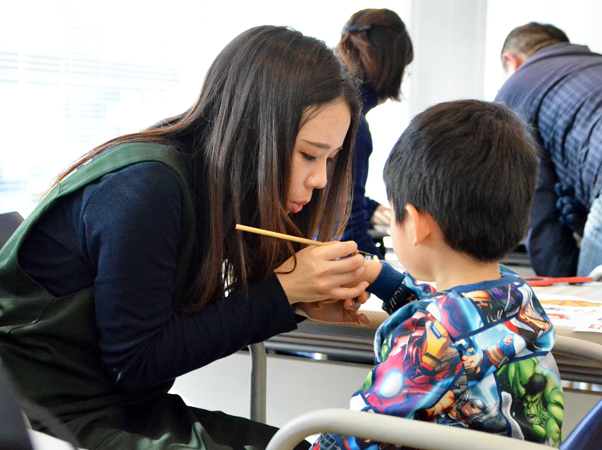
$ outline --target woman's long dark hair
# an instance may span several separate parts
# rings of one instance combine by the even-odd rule
[[[124,142],[156,142],[168,144],[179,151],[187,161],[195,206],[197,241],[194,278],[189,297],[181,306],[194,312],[233,289],[248,289],[249,285],[262,282],[298,248],[282,240],[235,231],[235,224],[239,223],[288,234],[328,240],[340,234],[344,228],[349,210],[348,200],[351,189],[351,173],[352,150],[360,109],[356,84],[333,52],[323,42],[286,27],[260,26],[242,33],[224,48],[209,69],[199,99],[189,110],[178,116],[163,121],[144,131],[116,138],[90,151],[59,175],[57,184],[79,166],[107,149]],[[327,187],[315,191],[311,201],[299,214],[289,215],[284,209],[290,181],[292,156],[297,134],[304,122],[322,106],[341,98],[350,108],[351,123],[342,148],[331,167]]]

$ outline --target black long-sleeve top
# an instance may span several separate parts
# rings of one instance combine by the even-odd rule
[[[296,328],[296,320],[284,292],[274,274],[262,286],[252,286],[248,293],[234,292],[193,314],[179,312],[174,307],[172,292],[183,212],[184,188],[177,175],[163,164],[155,162],[145,162],[132,165],[103,177],[80,190],[61,199],[34,227],[24,243],[19,256],[19,264],[28,275],[54,295],[64,296],[94,285],[96,322],[103,362],[114,381],[122,390],[141,391],[203,366],[235,352],[248,345]]]

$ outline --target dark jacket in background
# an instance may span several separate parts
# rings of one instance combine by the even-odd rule
[[[341,240],[352,240],[356,242],[359,250],[374,254],[382,258],[382,254],[375,245],[368,231],[370,227],[370,220],[379,203],[367,197],[365,191],[369,168],[369,159],[373,149],[372,139],[366,115],[371,109],[378,105],[378,100],[370,91],[364,90],[362,94],[363,108],[356,137],[353,162],[354,186],[352,209],[346,228]]]

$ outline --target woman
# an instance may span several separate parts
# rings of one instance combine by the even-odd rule
[[[251,445],[263,448],[276,430],[266,425],[186,406],[179,397],[167,393],[176,377],[274,335],[295,329],[299,315],[327,321],[366,323],[368,319],[357,311],[367,284],[355,281],[366,268],[354,242],[340,242],[322,247],[301,248],[286,241],[235,231],[236,223],[328,241],[339,232],[340,217],[344,217],[350,181],[351,151],[359,115],[356,87],[334,54],[321,42],[286,28],[265,26],[243,32],[222,51],[209,70],[199,99],[188,111],[141,132],[119,137],[89,152],[59,176],[57,183],[0,252],[0,356],[27,396],[46,407],[71,429],[85,449],[241,448]]]
[[[354,240],[360,250],[375,254],[382,258],[383,254],[375,245],[368,231],[372,225],[390,225],[390,209],[365,196],[365,188],[368,175],[369,159],[373,149],[371,134],[365,115],[374,107],[383,103],[388,99],[400,100],[400,91],[405,68],[413,60],[413,50],[412,43],[404,23],[395,12],[387,9],[364,9],[353,14],[343,29],[342,37],[335,50],[346,64],[352,74],[361,80],[363,107],[355,144],[355,151],[353,167],[354,175],[354,185],[352,209],[342,240]]]

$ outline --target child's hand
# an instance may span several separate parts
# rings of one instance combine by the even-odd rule
[[[297,264],[295,268],[293,256],[275,270],[276,275],[291,304],[302,302],[314,302],[329,299],[345,300],[357,298],[364,292],[368,285],[362,278],[368,266],[368,262],[361,255],[357,254],[357,246],[355,242],[334,242],[326,246],[304,248],[296,254]]]

